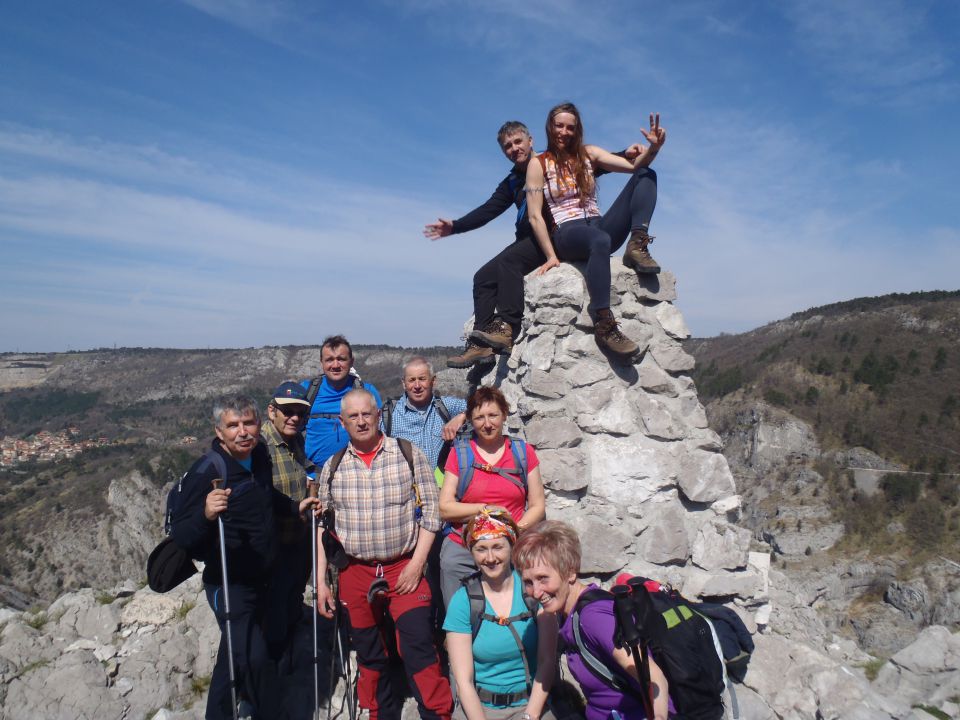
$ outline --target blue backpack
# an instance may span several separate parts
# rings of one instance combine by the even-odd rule
[[[456,452],[459,474],[456,496],[457,501],[461,501],[465,494],[473,478],[476,469],[498,474],[520,488],[526,493],[528,472],[527,447],[524,440],[508,435],[514,462],[514,468],[510,469],[491,465],[483,462],[478,463],[470,441],[470,437],[457,437],[452,448]]]

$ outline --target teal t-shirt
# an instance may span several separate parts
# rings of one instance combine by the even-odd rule
[[[526,691],[526,680],[523,661],[515,639],[509,628],[490,621],[482,621],[477,636],[473,641],[474,679],[476,685],[495,693],[510,693]],[[471,634],[469,601],[465,587],[461,587],[454,595],[447,609],[443,629],[448,632]],[[537,647],[537,627],[535,617],[511,623],[523,642],[532,677],[536,675]],[[519,615],[527,609],[522,597],[522,580],[515,570],[513,576],[514,593],[510,616]],[[494,615],[493,609],[487,601],[485,612]],[[513,705],[523,705],[527,700],[520,700]]]

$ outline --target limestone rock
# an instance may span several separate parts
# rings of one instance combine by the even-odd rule
[[[645,524],[636,545],[638,556],[653,564],[686,563],[690,553],[690,546],[685,524],[685,511],[679,502],[666,502],[662,503],[649,503],[651,513],[644,513]]]
[[[697,566],[707,570],[722,569],[734,570],[747,567],[747,555],[750,539],[749,531],[725,523],[715,522],[700,526],[692,547],[692,560]]]
[[[934,706],[960,694],[960,637],[942,626],[931,626],[922,630],[913,643],[898,652],[881,669],[877,679],[877,685],[897,694],[912,704],[920,702]]]

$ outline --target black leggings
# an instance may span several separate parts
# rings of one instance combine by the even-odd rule
[[[609,308],[611,278],[609,256],[623,245],[631,230],[648,226],[655,208],[657,196],[657,180],[655,171],[647,167],[636,169],[614,202],[603,216],[572,220],[562,223],[552,237],[559,259],[566,261],[577,260],[587,260],[586,281],[590,299],[590,310],[594,311]]]

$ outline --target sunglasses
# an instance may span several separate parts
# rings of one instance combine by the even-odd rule
[[[275,404],[274,407],[287,417],[298,416],[304,416],[309,412],[309,408],[300,404],[292,403],[283,405]]]

